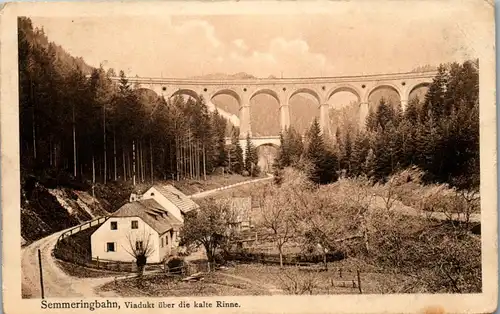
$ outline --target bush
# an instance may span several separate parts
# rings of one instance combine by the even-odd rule
[[[182,274],[184,269],[187,265],[186,261],[181,257],[171,257],[166,261],[165,266],[165,271],[172,274]]]
[[[226,263],[226,261],[222,254],[218,252],[214,256],[214,261],[216,265],[225,265]]]

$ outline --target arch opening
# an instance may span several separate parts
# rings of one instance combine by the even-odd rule
[[[214,93],[207,101],[207,106],[210,111],[217,109],[218,113],[227,120],[226,135],[230,137],[232,135],[233,127],[239,128],[240,124],[239,113],[241,101],[240,97],[234,90],[228,89],[223,89]]]
[[[238,105],[238,110],[241,105],[241,98],[239,94],[235,91],[231,89],[222,89],[215,92],[215,93],[211,95],[209,100],[206,101],[211,101],[216,97],[222,96],[231,97],[236,101]]]
[[[196,101],[199,101],[200,99],[200,98],[197,92],[193,90],[189,89],[179,89],[173,93],[169,96],[169,99],[171,99],[177,96],[182,96],[185,100],[186,96],[188,98],[192,98]]]
[[[379,85],[373,88],[368,94],[368,105],[370,110],[376,110],[379,105],[381,100],[384,99],[386,103],[392,105],[393,107],[397,107],[401,106],[401,94],[399,90],[395,86],[388,84],[382,84],[384,85]]]
[[[273,165],[276,158],[278,154],[278,147],[274,144],[270,143],[266,143],[260,145],[256,147],[258,159],[258,163],[257,164],[262,172],[267,173],[273,173]]]
[[[149,114],[153,114],[161,103],[162,99],[161,95],[158,95],[157,92],[152,89],[143,87],[141,87],[133,90],[133,92],[137,98],[139,102],[140,103],[144,106]]]
[[[329,95],[328,102],[329,105],[328,118],[330,136],[333,137],[337,134],[337,130],[345,132],[349,131],[354,135],[359,128],[359,112],[360,96],[351,88],[337,88]]]
[[[270,89],[260,89],[256,91],[250,96],[250,100],[255,97],[259,95],[268,95],[274,98],[279,105],[280,103],[280,99],[277,93],[274,91]]]
[[[425,100],[426,95],[428,90],[430,86],[430,83],[424,82],[426,83],[421,83],[416,85],[412,88],[411,89],[408,95],[408,101],[418,101],[419,104],[422,104]]]
[[[299,134],[304,134],[309,128],[312,122],[316,118],[319,122],[320,116],[320,106],[321,101],[318,93],[312,89],[306,88],[302,88],[293,92],[290,96],[289,100],[290,122],[290,127],[295,129]]]
[[[278,135],[280,131],[280,102],[277,93],[269,89],[262,89],[253,93],[250,98],[250,122],[252,129],[252,136],[256,137],[261,136],[267,136]]]

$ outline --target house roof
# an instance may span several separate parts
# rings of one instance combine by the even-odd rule
[[[160,234],[162,234],[172,229],[176,230],[183,224],[173,216],[157,202],[153,199],[147,199],[128,203],[124,205],[111,215],[111,217],[139,217],[152,228]]]
[[[199,208],[199,205],[195,203],[195,202],[173,186],[171,185],[154,185],[153,187],[177,207],[181,210],[184,214],[193,210]]]

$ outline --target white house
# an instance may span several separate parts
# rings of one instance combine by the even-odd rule
[[[109,260],[127,262],[135,262],[135,258],[131,253],[134,247],[144,246],[149,245],[153,251],[146,261],[149,263],[157,263],[162,262],[163,258],[169,256],[174,248],[178,246],[178,232],[183,223],[152,198],[135,202],[127,203],[110,216],[91,236],[91,250],[93,259]]]
[[[175,217],[182,222],[184,221],[184,215],[191,211],[199,208],[199,205],[195,203],[195,202],[173,186],[171,185],[155,185],[149,189],[142,195],[142,199],[153,199],[165,208],[169,212]]]
[[[135,258],[130,253],[133,247],[143,246],[147,244],[153,249],[153,254],[147,258],[147,263],[158,263],[171,254],[173,248],[178,247],[178,234],[184,220],[184,216],[187,212],[199,208],[197,204],[177,189],[170,185],[163,186],[155,185],[141,195],[131,195],[131,201],[119,209],[91,235],[91,244],[92,258],[96,259],[129,262],[134,262]]]

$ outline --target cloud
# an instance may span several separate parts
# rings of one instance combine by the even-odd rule
[[[232,43],[238,48],[245,51],[249,48],[248,47],[244,41],[243,39],[234,39]]]
[[[63,47],[74,56],[80,56],[93,66],[98,66],[103,60],[107,60],[106,66],[117,70],[124,69],[128,75],[175,77],[190,77],[213,73],[231,73],[244,72],[260,77],[277,76],[292,77],[367,74],[406,71],[423,64],[434,64],[451,59],[461,59],[474,53],[467,49],[472,34],[465,40],[455,24],[451,25],[449,18],[430,23],[425,19],[411,19],[406,23],[398,23],[398,28],[394,28],[394,21],[384,16],[373,16],[370,23],[340,20],[329,23],[329,17],[304,18],[301,22],[274,16],[267,19],[263,17],[252,19],[219,16],[202,18],[165,16],[156,18],[145,17],[109,18],[33,18],[35,26],[43,26],[50,39]],[[445,34],[449,39],[444,45],[442,39]]]
[[[270,37],[261,42],[258,49],[251,46],[242,37],[223,39],[214,26],[204,19],[173,20],[169,18],[157,19],[134,18],[112,21],[82,19],[76,22],[52,18],[34,19],[36,24],[44,27],[50,39],[56,42],[76,56],[82,56],[86,61],[95,66],[107,59],[105,66],[125,70],[128,75],[151,76],[189,77],[212,73],[229,73],[246,72],[255,76],[266,77],[270,75],[280,76],[282,71],[287,76],[303,76],[320,75],[323,70],[331,66],[324,55],[312,52],[307,42],[301,38],[286,39],[282,37]]]

